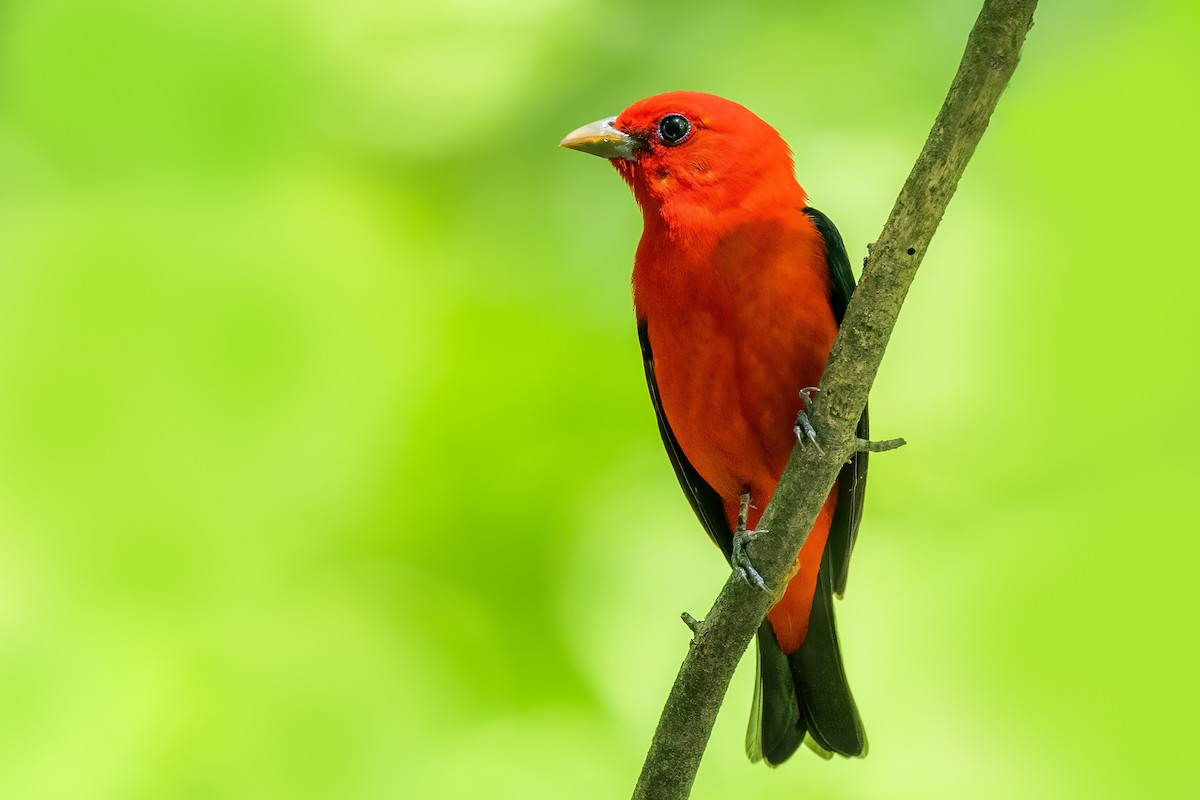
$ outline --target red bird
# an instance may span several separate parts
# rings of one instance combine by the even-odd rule
[[[664,444],[684,491],[704,527],[741,575],[762,585],[743,550],[782,473],[797,435],[804,431],[816,442],[804,413],[809,388],[818,384],[855,283],[844,246],[831,220],[807,204],[806,194],[794,177],[791,150],[775,130],[741,105],[705,93],[673,92],[638,101],[618,115],[580,128],[563,139],[562,146],[607,158],[630,185],[643,214],[644,226],[633,269],[634,304],[647,381]],[[866,735],[843,669],[832,606],[832,594],[842,595],[863,505],[868,454],[859,452],[842,469],[798,558],[791,579],[758,632],[758,678],[747,740],[749,758],[779,765],[805,741],[819,754],[865,755]],[[857,435],[867,439],[867,415],[864,409]]]

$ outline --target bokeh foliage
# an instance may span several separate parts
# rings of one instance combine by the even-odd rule
[[[774,124],[794,146],[800,180],[859,255],[878,230],[943,95],[976,10],[970,2],[737,3],[525,2],[10,0],[0,6],[0,796],[7,798],[605,798],[627,794],[688,637],[677,612],[703,614],[726,573],[674,485],[645,396],[626,283],[641,220],[627,191],[605,163],[555,149],[561,134],[656,91],[696,87],[740,100]],[[874,748],[866,761],[822,763],[803,755],[775,772],[748,765],[740,751],[752,676],[743,664],[717,728],[694,797],[988,798],[1183,797],[1200,793],[1193,722],[1200,714],[1196,578],[1198,458],[1190,420],[1198,391],[1194,228],[1200,179],[1200,13],[1193,2],[1045,2],[1015,78],[927,257],[872,395],[874,428],[911,446],[875,460],[863,534],[840,618],[847,664]]]

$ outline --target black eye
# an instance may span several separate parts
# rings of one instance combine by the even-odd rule
[[[664,143],[670,145],[677,144],[687,137],[691,129],[691,125],[687,118],[678,114],[670,114],[663,117],[660,121],[658,127],[659,136]]]

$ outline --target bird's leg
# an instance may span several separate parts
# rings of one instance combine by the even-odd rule
[[[764,591],[769,591],[761,576],[754,567],[746,550],[745,546],[767,530],[747,530],[747,519],[751,496],[749,492],[743,492],[740,497],[740,503],[737,524],[737,529],[733,537],[731,561],[733,568],[748,585],[755,585]]]
[[[803,402],[803,409],[798,412],[794,432],[798,440],[803,444],[806,439],[817,448],[818,452],[824,453],[817,440],[815,430],[807,414],[811,406],[813,396],[819,391],[819,387],[806,387],[799,392]]]

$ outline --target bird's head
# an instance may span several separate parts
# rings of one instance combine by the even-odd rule
[[[573,131],[562,140],[561,146],[608,158],[632,188],[648,220],[661,216],[673,226],[714,224],[716,217],[729,210],[754,213],[777,203],[804,205],[804,193],[794,179],[791,153],[786,143],[772,127],[741,105],[710,94],[677,90],[638,101],[614,117],[603,119]]]

